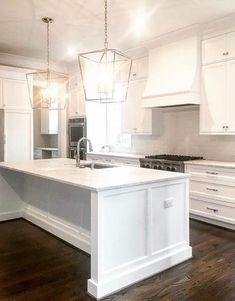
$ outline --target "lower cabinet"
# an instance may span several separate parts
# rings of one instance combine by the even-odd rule
[[[235,229],[235,169],[215,166],[208,166],[190,163],[186,163],[186,172],[190,173],[190,212],[192,217],[201,220],[214,224],[232,229]]]

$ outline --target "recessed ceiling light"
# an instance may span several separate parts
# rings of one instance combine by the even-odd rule
[[[143,14],[138,14],[138,15],[134,17],[133,24],[133,29],[138,35],[138,33],[142,33],[145,29],[146,25],[146,16]]]

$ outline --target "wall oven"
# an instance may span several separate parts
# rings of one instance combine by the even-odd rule
[[[77,118],[69,119],[69,157],[73,159],[76,154],[76,147],[78,142],[82,137],[86,137],[87,135],[87,122],[85,117],[79,117],[81,118]],[[86,159],[86,155],[87,147],[86,143],[82,142],[81,144],[80,151],[80,157],[83,161],[84,160]]]

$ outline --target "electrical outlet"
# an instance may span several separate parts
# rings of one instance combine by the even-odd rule
[[[173,207],[173,198],[169,198],[169,199],[164,200],[164,208],[168,208]]]

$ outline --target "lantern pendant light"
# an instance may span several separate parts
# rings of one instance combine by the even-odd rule
[[[105,0],[104,3],[105,18],[104,27],[105,31],[104,32],[105,39],[104,40],[104,48],[102,49],[80,54],[78,55],[79,67],[86,101],[93,101],[101,103],[109,103],[122,102],[126,101],[128,90],[131,71],[132,61],[130,58],[123,53],[115,49],[109,48],[108,43],[108,33],[107,10],[107,0]]]
[[[30,101],[32,109],[42,109],[57,110],[61,110],[66,108],[67,100],[67,95],[68,75],[51,70],[50,65],[50,25],[53,21],[53,18],[45,17],[41,20],[47,25],[47,69],[44,71],[40,71],[26,74],[29,92]],[[32,93],[31,88],[33,86],[38,88],[38,93]]]

